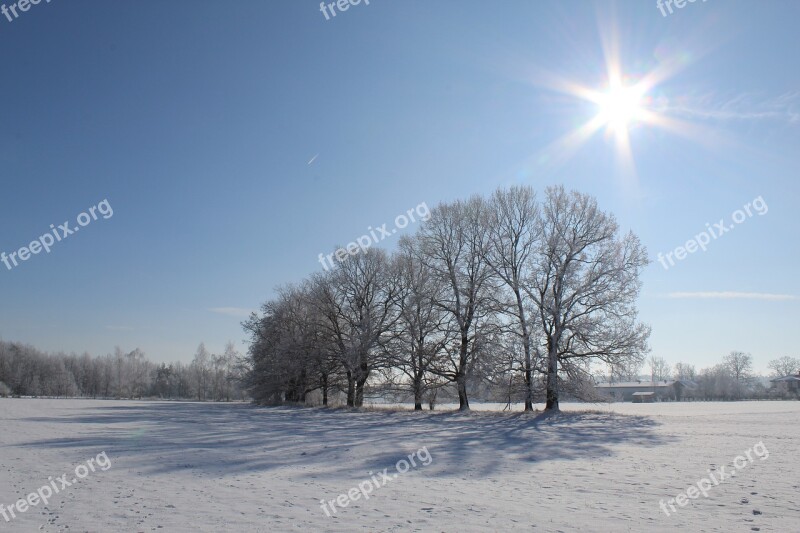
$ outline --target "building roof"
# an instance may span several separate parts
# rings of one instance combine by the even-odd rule
[[[602,383],[595,385],[596,388],[628,388],[659,387],[670,387],[674,385],[675,381],[673,380],[663,380],[659,381],[640,381],[624,382]]]
[[[631,389],[649,387],[650,388],[659,388],[672,387],[677,383],[690,390],[697,388],[697,383],[691,380],[678,379],[680,380],[662,380],[653,382],[645,380],[624,382],[605,382],[596,384],[595,388],[607,389],[610,388],[629,388]]]
[[[789,375],[791,376],[787,376],[770,380],[772,382],[793,382],[795,381],[800,382],[800,375]]]

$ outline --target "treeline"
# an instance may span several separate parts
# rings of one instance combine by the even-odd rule
[[[267,302],[242,325],[251,337],[248,383],[251,395],[261,403],[305,402],[309,393],[317,394],[326,405],[331,393],[343,394],[348,406],[361,406],[368,392],[408,391],[418,409],[444,387],[455,390],[461,409],[469,409],[469,393],[482,386],[505,390],[510,401],[524,401],[528,411],[535,401],[544,400],[548,410],[558,410],[559,395],[590,396],[597,365],[624,369],[644,359],[650,328],[637,322],[636,300],[640,289],[640,272],[648,262],[644,247],[633,233],[621,234],[614,216],[599,210],[595,198],[559,187],[547,189],[540,200],[530,186],[497,190],[490,198],[478,197],[440,204],[432,209],[414,235],[403,237],[395,254],[372,248],[362,252],[354,242],[337,252],[334,268],[277,291],[277,297]]]
[[[0,341],[0,395],[29,396],[108,398],[151,398],[213,400],[218,401],[243,400],[246,396],[242,384],[244,372],[241,359],[230,342],[222,355],[210,354],[202,343],[199,347],[192,363],[156,364],[148,360],[143,352],[138,348],[128,353],[117,347],[114,354],[96,357],[87,354],[47,354],[27,345]]]
[[[784,398],[796,398],[798,394],[781,387],[770,387],[764,384],[765,379],[753,373],[753,359],[751,354],[738,351],[734,351],[725,356],[721,363],[696,372],[694,366],[680,363],[675,368],[675,379],[686,379],[694,381],[697,385],[697,389],[692,393],[692,398],[704,400],[732,400],[755,399]],[[800,360],[790,357],[783,357],[769,362],[768,367],[772,372],[770,377],[776,378],[800,374]]]
[[[782,386],[771,387],[766,384],[767,378],[755,374],[753,367],[753,358],[751,354],[740,351],[732,351],[724,357],[719,364],[697,371],[694,365],[680,362],[671,367],[664,358],[652,356],[647,361],[647,366],[639,363],[628,369],[633,375],[601,375],[598,380],[604,382],[640,380],[644,377],[647,380],[658,381],[674,379],[688,382],[691,388],[684,393],[684,397],[688,399],[715,401],[725,401],[755,399],[796,399],[799,393]],[[770,378],[777,378],[800,374],[800,359],[786,356],[770,361],[767,366],[771,371]],[[641,370],[647,372],[642,376]]]

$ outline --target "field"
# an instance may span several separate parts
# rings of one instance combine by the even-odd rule
[[[7,522],[0,515],[0,531],[265,531],[725,531],[800,531],[800,402],[685,403],[665,404],[565,405],[560,416],[545,418],[488,410],[499,406],[475,406],[473,414],[378,409],[363,411],[255,407],[243,404],[25,399],[0,399],[0,502],[6,509],[51,482],[60,492],[22,513]],[[687,503],[665,513],[661,506],[714,472],[718,478],[723,467],[734,474]],[[397,463],[416,452],[416,464],[399,474]],[[56,478],[74,479],[76,471],[85,477],[62,489]],[[320,506],[349,492],[333,512]],[[111,466],[97,459],[89,468],[79,467],[105,453]],[[387,468],[388,478],[378,476]]]

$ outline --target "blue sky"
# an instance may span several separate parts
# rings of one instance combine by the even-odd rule
[[[664,18],[654,2],[407,1],[373,0],[326,20],[315,0],[236,1],[99,2],[54,0],[36,5],[11,22],[0,16],[0,46],[3,50],[0,123],[0,251],[10,253],[107,198],[114,211],[9,271],[0,263],[0,337],[47,349],[102,354],[139,346],[155,361],[190,360],[201,340],[215,353],[230,339],[243,348],[240,312],[258,307],[279,284],[296,281],[321,268],[316,257],[419,204],[489,193],[498,186],[521,183],[541,189],[559,183],[590,194],[644,241],[654,262],[644,273],[640,317],[652,325],[653,354],[703,367],[718,363],[731,349],[751,352],[761,372],[771,358],[798,354],[791,334],[800,317],[796,205],[800,167],[800,71],[798,61],[800,3],[791,0],[694,2]],[[635,171],[621,157],[614,135],[602,130],[567,150],[558,142],[593,117],[597,106],[558,88],[555,78],[600,91],[606,86],[607,65],[615,61],[631,83],[666,65],[675,67],[647,92],[648,105],[681,124],[671,129],[644,122],[631,124],[629,139]],[[656,259],[760,196],[769,212],[754,216],[666,271]],[[616,37],[619,52],[610,58],[608,44]]]

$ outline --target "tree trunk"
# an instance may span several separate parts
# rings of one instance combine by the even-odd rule
[[[354,406],[359,407],[363,406],[364,392],[364,384],[365,380],[359,379],[356,383],[355,403]]]
[[[422,401],[423,393],[422,389],[421,376],[418,376],[414,379],[413,388],[414,386],[415,411],[422,410]]]
[[[358,379],[356,383],[356,391],[355,406],[359,407],[363,406],[364,398],[364,393],[365,383],[368,378],[364,377]]]
[[[369,376],[370,371],[368,365],[365,363],[361,363],[359,370],[357,379],[356,384],[356,393],[355,406],[359,407],[363,406],[365,384]]]
[[[355,407],[355,381],[353,377],[352,372],[348,370],[347,373],[348,388],[347,393],[347,407]]]
[[[559,412],[558,373],[558,361],[555,343],[548,343],[548,367],[546,389],[546,404],[545,411]]]
[[[322,405],[327,407],[328,403],[328,373],[322,373],[322,388],[323,396]]]
[[[525,361],[524,376],[524,381],[526,386],[525,411],[533,411],[533,396],[532,373],[532,366],[530,344],[530,336],[528,332],[527,320],[520,290],[515,288],[514,291],[516,299],[520,322],[522,336]]]
[[[459,376],[457,384],[458,389],[459,401],[459,411],[469,411],[470,409],[467,395],[466,384],[466,380],[464,376]]]
[[[459,399],[459,411],[469,411],[470,409],[468,401],[466,385],[466,377],[467,360],[468,344],[469,340],[466,332],[462,331],[458,374],[457,375],[457,384]]]

